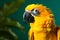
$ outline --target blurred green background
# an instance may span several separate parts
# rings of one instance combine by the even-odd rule
[[[54,15],[56,25],[60,26],[60,0],[25,0],[25,1],[21,6],[19,9],[9,16],[8,17],[12,19],[14,19],[18,21],[24,26],[26,33],[25,34],[21,32],[21,31],[16,28],[12,28],[14,32],[18,35],[19,39],[17,40],[27,40],[28,36],[27,38],[28,35],[29,25],[29,23],[27,24],[26,25],[23,21],[23,15],[25,7],[30,4],[35,4],[33,3],[37,4],[36,3],[45,5],[46,6],[52,10]],[[2,7],[4,2],[8,1],[8,2],[12,0],[0,0],[0,6]]]

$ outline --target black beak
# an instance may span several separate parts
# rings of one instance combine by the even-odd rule
[[[30,13],[26,11],[25,13],[24,11],[23,18],[24,22],[28,22],[33,23],[34,22],[34,18]]]

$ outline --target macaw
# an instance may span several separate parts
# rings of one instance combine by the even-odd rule
[[[25,23],[29,22],[30,24],[30,28],[28,34],[28,40],[60,40],[60,29],[55,23],[55,21],[53,13],[51,10],[42,4],[32,4],[28,5],[26,8],[25,6],[25,11],[23,15],[23,18],[24,22],[27,22]]]

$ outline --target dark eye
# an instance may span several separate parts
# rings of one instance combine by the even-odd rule
[[[40,14],[39,10],[35,9],[33,9],[31,13],[31,14],[36,16]]]
[[[38,12],[38,10],[34,10],[37,12]]]

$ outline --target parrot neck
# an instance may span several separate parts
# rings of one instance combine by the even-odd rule
[[[45,13],[43,13],[39,15],[41,16],[39,17],[45,17],[43,18],[48,17],[49,17],[49,14]]]

